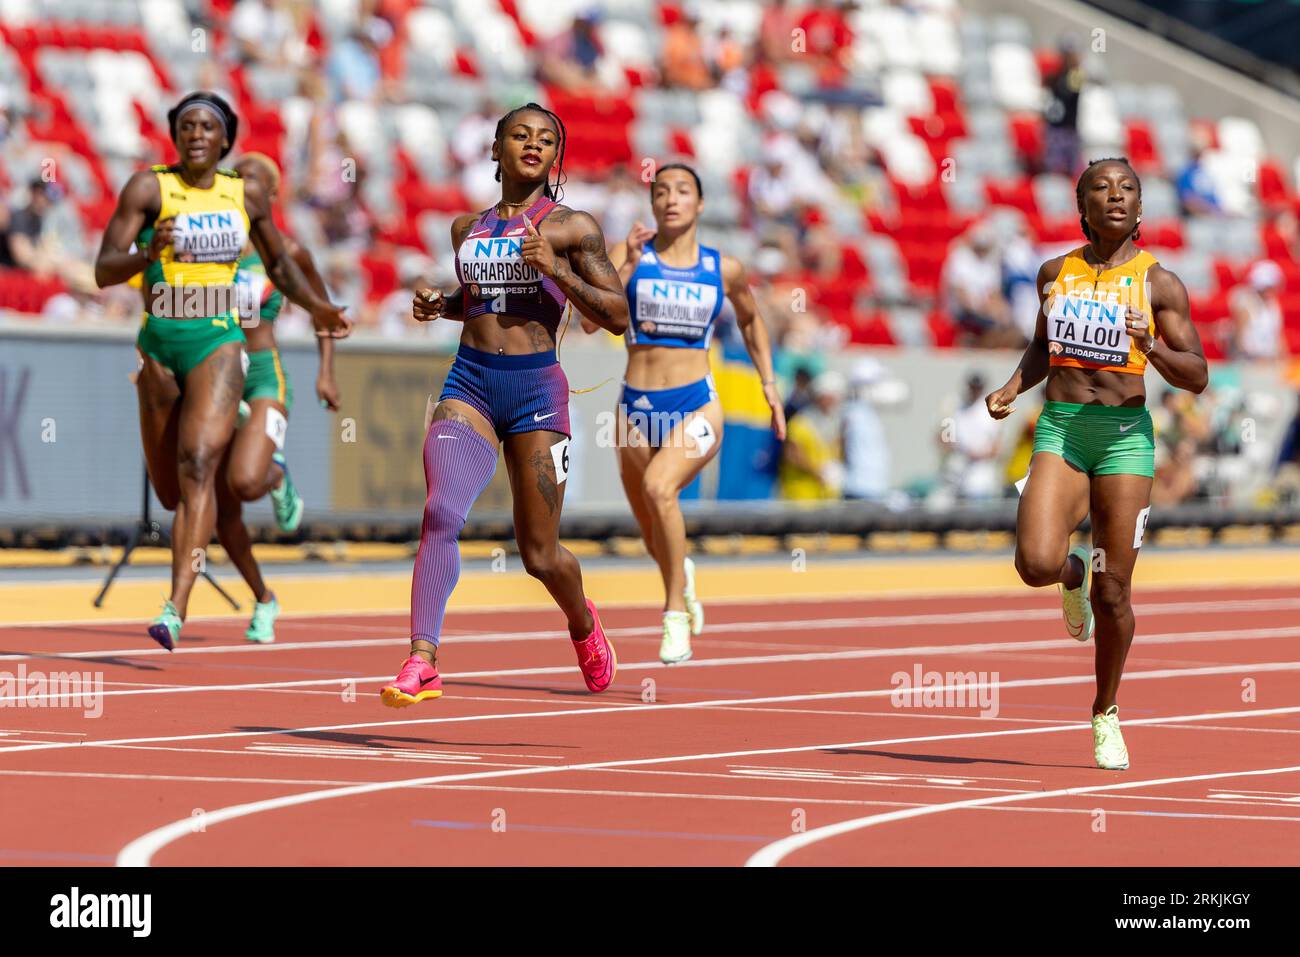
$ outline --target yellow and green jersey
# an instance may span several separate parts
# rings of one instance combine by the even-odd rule
[[[181,166],[160,166],[151,168],[159,183],[161,205],[158,220],[174,218],[173,243],[162,251],[160,258],[145,269],[142,279],[147,302],[156,294],[160,285],[191,290],[197,287],[233,287],[242,253],[248,241],[250,222],[244,203],[244,182],[235,171],[218,169],[212,186],[206,190],[189,185],[181,177]],[[136,242],[139,248],[147,248],[157,223],[142,229]],[[220,315],[187,318],[236,318],[233,308]]]

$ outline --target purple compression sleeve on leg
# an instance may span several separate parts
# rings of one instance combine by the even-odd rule
[[[414,567],[411,602],[411,637],[438,645],[446,605],[458,579],[460,567],[458,538],[472,505],[489,483],[496,468],[498,449],[467,425],[450,419],[433,421],[426,437],[423,453],[427,493],[420,543]]]

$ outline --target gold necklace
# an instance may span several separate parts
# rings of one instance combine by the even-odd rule
[[[516,208],[531,205],[531,200],[526,200],[518,203],[507,203],[503,201],[498,203],[496,209],[499,217],[501,207]]]

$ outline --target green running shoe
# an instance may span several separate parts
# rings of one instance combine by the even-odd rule
[[[171,601],[167,600],[160,615],[149,626],[148,633],[158,644],[169,651],[173,651],[179,640],[181,628],[183,623],[175,606]]]
[[[277,598],[273,595],[269,602],[256,602],[250,624],[245,634],[248,641],[261,644],[271,643],[275,640],[274,625],[280,611]]]
[[[282,531],[291,532],[297,530],[301,522],[304,509],[304,503],[292,480],[283,453],[275,452],[271,460],[282,468],[284,476],[280,486],[271,490],[270,495],[277,525]]]

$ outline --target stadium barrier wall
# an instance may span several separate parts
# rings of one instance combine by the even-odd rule
[[[128,376],[137,369],[133,334],[128,330],[52,330],[17,324],[0,325],[0,529],[52,529],[76,533],[87,542],[126,535],[139,517],[143,470],[135,393]],[[426,345],[356,338],[339,344],[335,364],[344,410],[330,414],[315,401],[316,345],[311,338],[289,338],[281,344],[283,361],[296,391],[285,450],[291,469],[308,507],[305,535],[406,540],[418,527],[424,501],[421,449],[427,399],[441,388],[451,357]],[[699,535],[766,530],[808,531],[940,526],[1004,528],[1014,516],[1014,502],[959,509],[897,511],[878,506],[828,504],[809,508],[778,502],[713,502],[721,467],[748,470],[763,441],[761,398],[727,414],[737,452],[730,460],[715,459],[702,479],[702,499],[688,504],[693,531]],[[626,357],[611,344],[581,339],[564,343],[561,356],[572,389],[571,408],[574,436],[565,506],[566,531],[597,537],[636,533],[623,498],[613,449],[606,445]],[[907,398],[880,411],[887,438],[892,485],[903,487],[934,480],[940,461],[939,433],[970,371],[980,371],[990,388],[1002,383],[1018,359],[1014,353],[869,350],[906,389]],[[1251,366],[1250,388],[1273,397],[1282,413],[1259,426],[1258,440],[1275,449],[1296,401],[1279,365]],[[469,528],[509,532],[509,488],[503,466],[472,513]],[[740,363],[715,363],[715,375],[738,379],[729,391],[758,390],[757,377]],[[844,350],[825,357],[829,366],[847,374],[867,350]],[[268,502],[246,505],[248,524],[265,531],[273,525]],[[1012,418],[1004,442],[1004,456],[1024,423]],[[168,525],[170,518],[153,499],[154,518]],[[1216,375],[1234,370],[1216,365]]]

